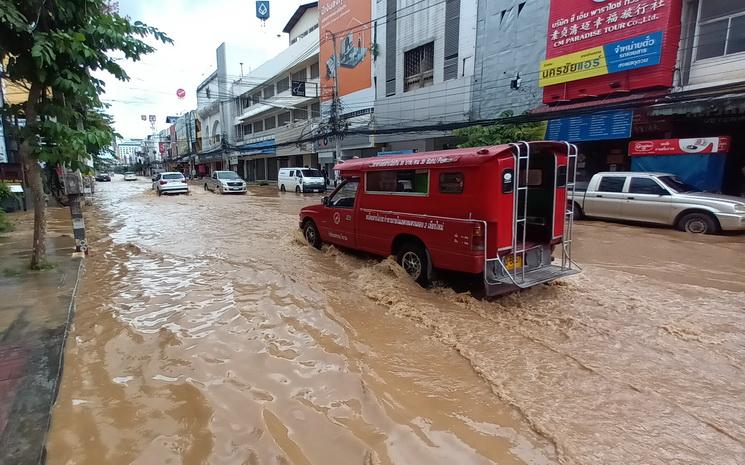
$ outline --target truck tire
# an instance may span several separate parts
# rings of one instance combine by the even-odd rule
[[[693,212],[683,215],[679,220],[677,225],[679,230],[695,234],[714,234],[720,229],[715,219],[709,214],[701,212]]]
[[[300,194],[301,192],[301,190],[300,186],[296,186],[295,191],[296,194]]]
[[[307,242],[312,246],[317,249],[321,248],[322,243],[319,232],[313,220],[306,220],[303,224],[303,234]]]
[[[578,202],[573,202],[574,212],[574,219],[576,220],[580,220],[584,218],[584,213]]]
[[[283,183],[280,187],[280,191],[282,192],[286,192],[286,189]]]
[[[397,261],[412,278],[423,287],[427,287],[430,283],[428,270],[429,270],[428,256],[423,245],[415,242],[406,242],[399,250],[397,256]]]

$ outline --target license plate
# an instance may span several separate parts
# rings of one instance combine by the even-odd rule
[[[504,260],[505,268],[509,271],[516,269],[522,268],[523,265],[522,260],[522,255],[512,256],[514,255],[507,255]]]

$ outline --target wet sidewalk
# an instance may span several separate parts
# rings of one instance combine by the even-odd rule
[[[33,212],[21,212],[8,215],[16,226],[13,232],[0,234],[0,463],[7,465],[42,463],[44,455],[44,443],[48,428],[51,408],[55,398],[61,369],[61,356],[68,322],[71,317],[73,299],[81,266],[81,259],[72,258],[74,247],[69,210],[61,208],[49,208],[48,213],[48,256],[50,270],[32,272],[27,269],[30,258],[33,230]]]

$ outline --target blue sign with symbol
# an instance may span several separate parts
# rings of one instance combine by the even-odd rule
[[[634,111],[628,110],[616,110],[551,120],[547,123],[546,140],[561,140],[573,142],[578,141],[589,141],[619,139],[630,139]]]
[[[663,38],[663,32],[659,31],[631,38],[611,43],[603,46],[605,58],[607,63],[608,73],[613,73],[657,65],[660,63]]]
[[[270,15],[270,9],[268,0],[261,0],[256,2],[256,17],[262,20],[267,20]]]

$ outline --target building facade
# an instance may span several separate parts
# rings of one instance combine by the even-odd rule
[[[305,166],[314,168],[318,166],[318,156],[313,144],[313,138],[317,131],[320,110],[318,6],[317,1],[300,6],[283,30],[289,36],[289,46],[278,55],[233,83],[231,94],[237,96],[233,99],[232,124],[235,136],[230,166],[248,181],[276,181],[279,168],[290,166]]]
[[[142,139],[121,139],[116,142],[116,156],[120,163],[126,165],[133,165],[138,162],[142,162],[142,158],[138,160],[138,154],[141,153]]]

